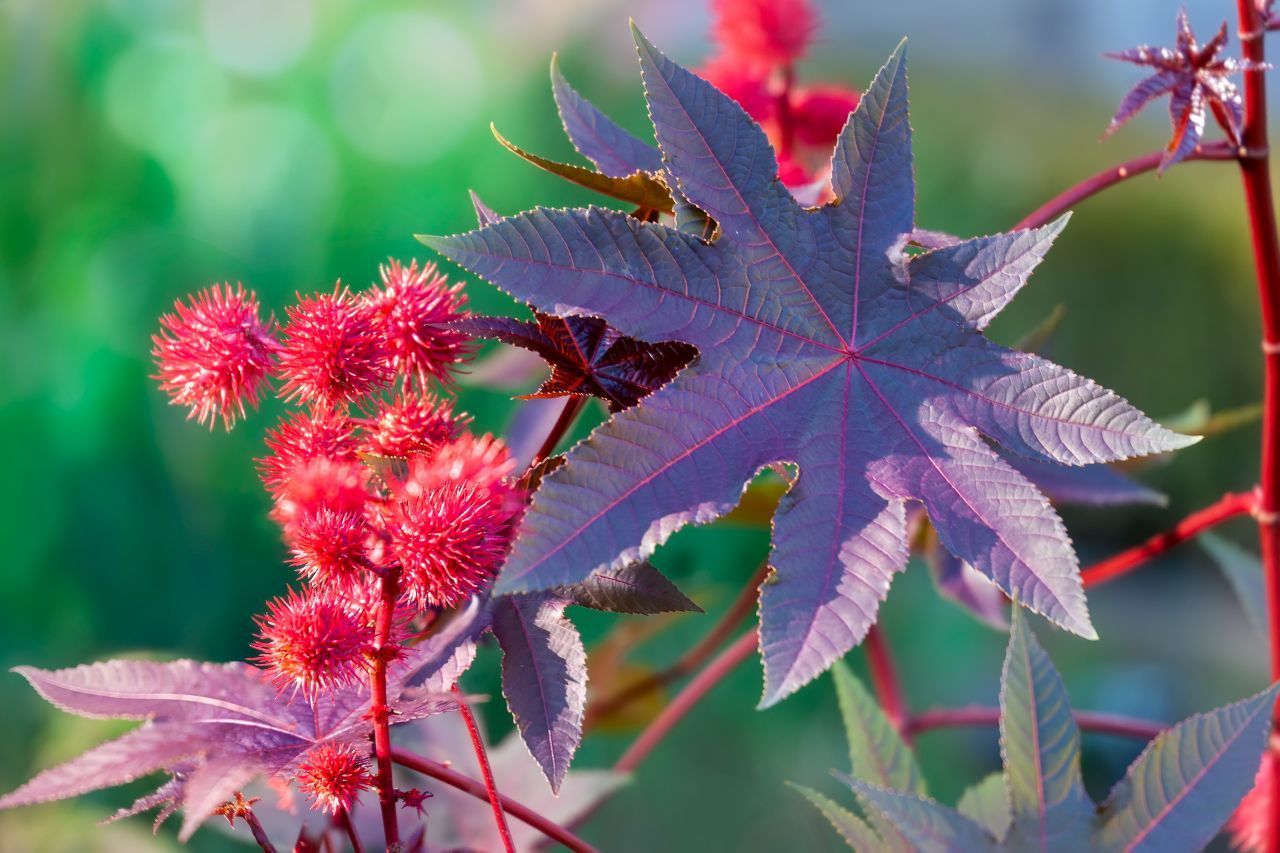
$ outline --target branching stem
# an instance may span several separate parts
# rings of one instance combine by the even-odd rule
[[[869,630],[863,642],[873,689],[880,705],[890,723],[907,737],[904,724],[908,718],[907,706],[901,689],[900,682],[886,639],[878,624],[874,624]]]
[[[481,774],[494,815],[495,824],[507,853],[515,853],[515,848],[502,804],[485,747],[473,713],[465,701],[459,701],[459,711],[464,720],[475,753],[481,770]],[[455,694],[461,694],[456,683],[452,689]]]
[[[395,763],[440,781],[481,800],[489,801],[489,793],[485,785],[440,763],[401,749],[392,750],[392,757]],[[563,845],[575,853],[600,853],[595,848],[564,828],[532,809],[500,793],[498,798],[505,812]]]
[[[941,728],[998,725],[1000,714],[999,708],[971,706],[958,708],[934,709],[914,715],[907,719],[903,728],[904,735],[915,735]],[[1162,724],[1110,714],[1091,712],[1075,712],[1074,716],[1079,727],[1084,730],[1144,740],[1150,740],[1168,728]]]
[[[570,430],[577,417],[585,406],[589,397],[580,395],[570,397],[549,432],[541,447],[534,456],[529,467],[533,468],[550,456],[563,438]]]
[[[1170,530],[1159,533],[1142,543],[1083,569],[1081,573],[1085,588],[1104,583],[1127,573],[1205,531],[1230,519],[1253,512],[1257,501],[1256,492],[1228,493],[1213,504],[1189,515]]]
[[[371,699],[370,713],[374,732],[374,744],[377,769],[376,782],[384,829],[385,842],[388,850],[396,849],[400,842],[398,825],[397,802],[392,773],[392,752],[389,728],[390,710],[387,693],[387,672],[392,653],[390,638],[399,592],[399,567],[385,573],[380,580],[381,595],[376,623],[374,662],[370,675]]]

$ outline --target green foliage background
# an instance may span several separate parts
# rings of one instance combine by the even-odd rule
[[[0,666],[63,666],[130,653],[233,660],[246,654],[252,615],[290,580],[252,461],[280,408],[273,402],[231,434],[202,430],[164,400],[150,382],[149,337],[174,298],[217,280],[244,280],[278,314],[295,293],[368,283],[385,257],[431,257],[410,235],[464,230],[473,222],[466,189],[477,188],[498,211],[599,201],[519,162],[491,141],[487,121],[536,152],[570,158],[547,88],[546,60],[557,49],[569,79],[633,129],[646,127],[625,25],[628,13],[683,62],[705,57],[704,20],[675,3],[387,2],[205,0],[205,4],[141,0],[69,3],[16,0],[0,7]],[[1229,166],[1192,164],[1084,204],[1045,265],[993,333],[1011,341],[1062,302],[1069,310],[1054,355],[1158,415],[1176,413],[1202,397],[1219,409],[1254,401],[1259,383],[1253,292],[1238,180]],[[773,710],[757,713],[758,664],[740,670],[684,723],[583,835],[606,850],[835,849],[835,837],[782,780],[793,779],[838,793],[826,772],[846,760],[832,692],[825,679]],[[916,52],[911,65],[921,224],[966,235],[1001,230],[1065,184],[1163,142],[1159,108],[1103,147],[1096,143],[1114,97],[1086,71],[1109,41],[1078,57],[1079,75],[1001,77],[997,69]],[[1102,642],[1091,644],[1040,628],[1078,707],[1174,720],[1256,690],[1264,682],[1263,649],[1202,553],[1190,547],[1090,596]],[[883,610],[914,706],[995,701],[1003,638],[938,599],[915,564]],[[1140,475],[1171,495],[1170,508],[1067,512],[1068,522],[1085,561],[1135,542],[1223,491],[1252,483],[1257,426],[1206,442]],[[657,560],[712,615],[680,617],[634,657],[660,667],[703,633],[765,552],[763,532],[720,526],[680,534]],[[115,732],[110,726],[66,717],[37,700],[16,675],[0,675],[0,788]],[[99,830],[91,825],[127,800],[118,792],[0,815],[0,849],[169,850],[169,833],[152,842],[143,820]],[[946,800],[999,764],[994,731],[928,734],[919,746],[932,792]],[[860,85],[897,41],[862,32],[831,4],[834,20],[801,76]],[[1137,750],[1134,744],[1087,736],[1089,783],[1103,792]],[[461,399],[480,429],[501,431],[512,408],[504,395],[468,389]],[[583,766],[605,766],[627,742],[627,732],[593,736],[578,757]],[[495,651],[488,651],[467,686],[497,695]],[[484,284],[468,284],[478,310],[505,310],[507,303]],[[588,640],[600,640],[617,619],[580,616]],[[199,851],[236,847],[208,830],[192,843]],[[488,723],[498,733],[510,726],[500,703],[489,703]],[[893,24],[913,34],[930,30],[928,16]]]

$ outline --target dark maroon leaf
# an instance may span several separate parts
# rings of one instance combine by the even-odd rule
[[[871,84],[841,136],[833,158],[833,203],[814,209],[800,206],[777,178],[777,160],[762,130],[731,100],[637,37],[647,99],[668,174],[682,195],[717,222],[722,234],[713,243],[607,210],[534,210],[456,237],[423,240],[541,311],[599,316],[628,336],[650,341],[678,340],[699,348],[699,358],[665,387],[618,415],[570,452],[567,464],[543,480],[497,586],[501,593],[553,589],[644,558],[684,523],[708,521],[728,511],[760,468],[781,461],[798,465],[800,477],[778,507],[771,560],[778,572],[761,596],[761,639],[766,667],[766,706],[815,677],[865,635],[892,578],[906,564],[905,503],[922,501],[947,550],[975,566],[1018,601],[1082,635],[1093,636],[1074,552],[1060,520],[1037,489],[978,438],[974,429],[1014,452],[1074,466],[1183,447],[1193,441],[1162,429],[1116,395],[1046,360],[996,346],[979,333],[1023,286],[1063,225],[970,240],[913,257],[902,250],[914,228],[914,194],[905,66],[899,51]]]
[[[556,593],[577,605],[608,612],[649,615],[672,612],[704,612],[688,598],[668,579],[647,561],[642,561],[619,569],[601,570],[583,582],[562,588]]]
[[[614,412],[628,408],[672,379],[698,353],[695,348],[683,343],[673,342],[648,343],[624,336],[598,318],[581,316],[557,317],[535,312],[535,323],[499,317],[474,317],[455,322],[455,327],[473,336],[492,338],[535,352],[551,367],[551,375],[533,396],[542,397],[589,395],[605,400]]]

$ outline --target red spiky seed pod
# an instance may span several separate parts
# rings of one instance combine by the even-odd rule
[[[362,792],[371,788],[375,782],[369,767],[368,756],[353,745],[325,742],[311,749],[300,764],[298,772],[298,784],[301,791],[309,797],[317,810],[333,815],[348,811]]]
[[[1254,786],[1238,805],[1227,825],[1227,830],[1235,850],[1261,853],[1268,849],[1268,832],[1272,800],[1274,793],[1272,783],[1277,755],[1274,748],[1269,748],[1263,755]]]
[[[241,285],[224,284],[210,287],[193,295],[185,305],[181,300],[175,302],[174,313],[160,316],[161,331],[153,336],[153,357],[159,370],[154,376],[173,404],[190,407],[189,417],[210,425],[220,417],[228,430],[237,418],[244,416],[246,404],[255,407],[280,347],[273,334],[274,322],[260,320],[257,297]]]
[[[374,311],[365,301],[353,298],[348,290],[335,288],[333,293],[301,298],[296,306],[287,309],[289,322],[284,331],[285,341],[280,360],[280,371],[285,380],[282,392],[285,399],[308,402],[323,408],[334,408],[357,401],[390,382],[394,375],[387,343]]]
[[[347,417],[331,412],[314,413],[303,411],[295,414],[282,422],[267,434],[266,443],[272,453],[258,461],[264,483],[272,495],[278,495],[300,464],[319,457],[356,462],[357,442],[355,438],[353,425]]]
[[[766,127],[775,117],[777,100],[769,91],[765,74],[732,56],[720,55],[705,63],[697,73],[740,105],[747,114]]]
[[[284,527],[287,536],[291,536],[298,521],[310,514],[326,508],[335,512],[362,513],[370,496],[368,489],[369,470],[361,463],[344,459],[318,457],[299,463],[276,490],[276,501],[270,517]]]
[[[291,590],[286,596],[269,601],[267,615],[257,617],[260,638],[253,646],[260,653],[254,660],[267,669],[272,679],[281,689],[292,688],[309,696],[355,684],[363,679],[374,651],[374,628],[365,614],[354,613],[339,600],[315,589],[300,593]]]
[[[815,86],[797,91],[792,108],[796,138],[803,143],[823,147],[825,158],[830,159],[830,147],[834,146],[850,115],[857,107],[860,97],[858,92],[837,86]]]
[[[415,260],[406,266],[393,259],[380,267],[381,287],[375,287],[364,296],[364,301],[372,310],[390,351],[392,365],[397,373],[412,378],[422,389],[431,377],[448,384],[452,381],[451,369],[474,354],[474,344],[469,336],[446,325],[465,315],[466,298],[460,284],[451,286],[430,262],[419,269]]]
[[[509,514],[501,500],[466,483],[454,483],[429,490],[420,496],[403,501],[398,507],[397,516],[389,526],[392,554],[402,568],[401,582],[407,601],[419,607],[452,608],[482,589],[495,575],[505,556],[510,540]]]
[[[479,436],[466,432],[450,442],[440,445],[430,460],[416,460],[405,492],[419,494],[444,485],[466,483],[477,489],[493,493],[504,493],[511,490],[505,479],[514,471],[515,464],[506,445],[500,440],[488,434]]]
[[[817,28],[817,15],[808,0],[712,0],[713,21],[712,36],[728,55],[742,62],[765,69],[781,67],[794,62],[805,54]]]
[[[460,419],[454,416],[449,405],[428,394],[402,394],[393,401],[382,406],[365,437],[365,450],[375,455],[401,457],[417,454],[430,454],[438,447],[453,440],[457,436]]]
[[[340,591],[349,589],[360,581],[368,565],[365,554],[370,531],[362,512],[336,511],[327,507],[320,507],[298,519],[291,531],[291,560],[303,577],[318,586]]]

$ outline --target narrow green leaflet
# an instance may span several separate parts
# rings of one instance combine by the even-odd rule
[[[994,772],[978,783],[965,790],[956,806],[958,812],[988,829],[996,839],[1003,840],[1008,832],[1012,818],[1008,789],[1003,772]]]
[[[1013,820],[1007,841],[1013,849],[1072,851],[1087,848],[1094,809],[1083,786],[1080,765],[1080,735],[1060,676],[1028,627],[1025,616],[1015,608],[1010,641],[1002,675],[1000,732]]]
[[[1231,541],[1212,533],[1203,533],[1198,537],[1198,541],[1224,575],[1241,603],[1250,621],[1264,636],[1268,630],[1268,617],[1266,611],[1264,581],[1260,560],[1256,555]]]
[[[836,777],[849,784],[867,809],[880,814],[895,826],[918,853],[977,853],[999,849],[995,839],[979,824],[931,799],[911,793],[890,790],[854,779],[836,771]]]
[[[833,666],[832,673],[849,747],[852,772],[856,778],[894,790],[925,794],[925,786],[914,756],[866,688],[842,660]]]
[[[1277,692],[1277,684],[1251,698],[1188,719],[1153,740],[1112,791],[1102,812],[1102,823],[1095,842],[1097,849],[1108,851],[1149,851],[1163,853],[1200,850],[1216,835],[1254,781]]]
[[[822,794],[805,786],[788,782],[790,786],[811,802],[853,850],[877,851],[883,849],[883,843],[881,839],[868,824],[859,817]]]

